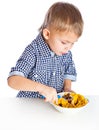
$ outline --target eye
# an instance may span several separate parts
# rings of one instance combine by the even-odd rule
[[[68,44],[62,41],[61,43],[64,44]]]
[[[64,45],[72,46],[74,43],[71,43],[67,42],[67,43],[62,41],[61,43]]]

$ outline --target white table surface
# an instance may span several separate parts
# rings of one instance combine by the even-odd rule
[[[91,96],[86,96],[88,97],[90,101],[89,106],[85,109],[75,114],[68,115],[63,113],[58,112],[51,104],[47,103],[46,103],[41,99],[28,99],[22,98],[24,99],[14,98],[0,98],[0,130],[34,130],[41,129],[39,130],[51,129],[55,130],[58,129],[62,129],[67,130],[65,129],[72,130],[99,130],[99,95],[96,96],[92,95],[94,96],[89,95]]]

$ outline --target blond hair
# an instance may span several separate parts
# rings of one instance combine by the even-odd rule
[[[39,29],[40,32],[42,32],[44,28],[50,27],[57,31],[70,31],[74,32],[77,36],[81,36],[83,29],[83,20],[80,12],[79,9],[72,4],[64,2],[57,2],[53,4],[49,9],[46,15],[45,16],[44,22],[43,23]]]

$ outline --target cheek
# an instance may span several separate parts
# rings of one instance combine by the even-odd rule
[[[69,50],[73,47],[72,45],[70,48],[69,46]]]
[[[54,48],[58,48],[60,46],[58,42],[57,41],[53,41],[52,47],[53,45]]]
[[[61,44],[59,43],[58,43],[55,45],[57,50],[62,50],[63,48]]]

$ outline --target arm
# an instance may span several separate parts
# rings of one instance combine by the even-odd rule
[[[75,91],[71,90],[71,80],[69,79],[65,79],[64,82],[64,91],[67,92],[73,92]]]
[[[74,92],[75,91],[71,90],[72,81],[75,81],[76,79],[77,74],[76,71],[75,65],[72,59],[72,54],[69,50],[68,57],[68,64],[66,65],[64,79],[64,90],[66,93],[66,91],[70,92]]]
[[[31,80],[21,76],[10,76],[8,79],[8,85],[12,88],[17,89],[15,90],[28,91],[33,91],[38,92],[45,97],[47,98],[44,100],[50,102],[57,101],[57,93],[55,89],[53,88],[42,84]]]

